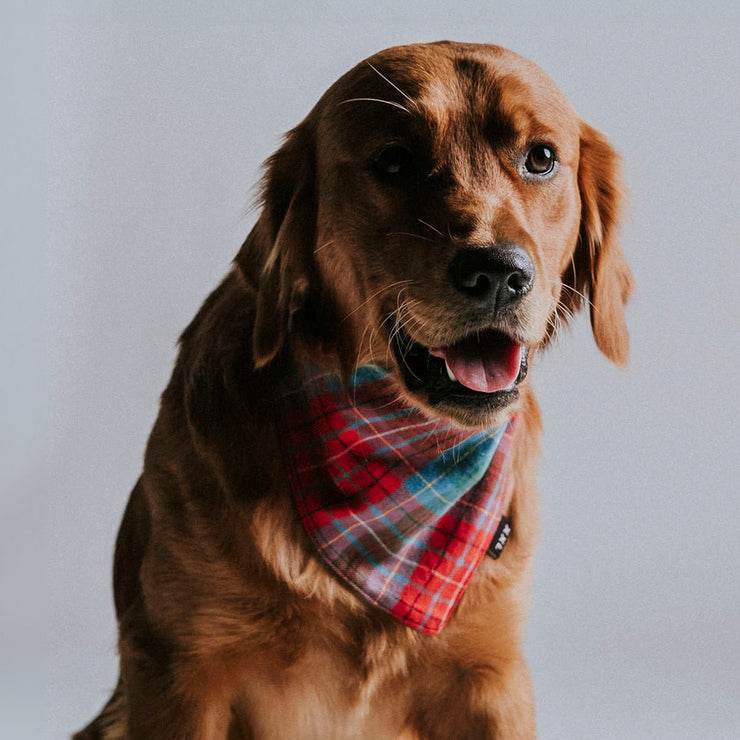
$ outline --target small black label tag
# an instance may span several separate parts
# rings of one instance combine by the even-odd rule
[[[512,533],[511,521],[507,516],[502,516],[492,541],[486,553],[494,559],[498,559]]]

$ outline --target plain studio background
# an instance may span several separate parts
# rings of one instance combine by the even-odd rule
[[[556,80],[585,119],[605,132],[624,157],[632,207],[621,234],[638,286],[628,312],[633,355],[628,372],[618,371],[596,352],[584,317],[533,369],[546,427],[540,478],[542,528],[526,647],[534,678],[541,738],[730,738],[740,733],[740,556],[738,476],[738,119],[738,3],[616,3],[408,2],[301,4],[286,1],[197,3],[91,2],[2,11],[2,224],[0,404],[2,409],[0,547],[0,737],[58,739],[91,719],[114,686],[117,669],[110,575],[114,537],[172,364],[177,336],[227,269],[256,215],[247,211],[263,161],[336,78],[370,53],[394,44],[445,38],[503,44],[535,60]]]

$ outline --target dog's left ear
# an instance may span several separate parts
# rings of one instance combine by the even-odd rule
[[[629,348],[629,337],[624,315],[624,308],[632,289],[632,276],[617,239],[617,228],[621,208],[622,194],[618,155],[603,136],[589,125],[581,123],[581,131],[578,179],[581,201],[581,220],[579,238],[570,273],[565,279],[573,288],[589,298],[592,330],[597,345],[604,355],[623,368],[627,363]],[[577,292],[571,296],[578,299]]]
[[[259,219],[235,259],[236,264],[246,279],[256,290],[256,309],[252,341],[253,362],[256,368],[264,366],[276,356],[285,342],[290,329],[293,316],[304,303],[312,281],[313,252],[316,226],[316,209],[313,141],[308,131],[300,126],[288,134],[283,145],[267,162],[263,183],[262,202],[263,208]]]

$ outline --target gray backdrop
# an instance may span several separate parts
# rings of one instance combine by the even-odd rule
[[[533,370],[546,426],[540,479],[542,528],[526,650],[533,671],[542,738],[728,738],[740,735],[740,557],[737,437],[738,275],[738,30],[738,3],[612,3],[406,2],[301,4],[284,1],[207,3],[79,2],[57,0],[29,11],[27,2],[2,10],[2,225],[0,402],[2,407],[0,547],[0,737],[58,738],[92,718],[116,681],[115,631],[109,582],[114,536],[173,360],[176,337],[226,269],[255,216],[246,212],[262,162],[332,81],[360,59],[387,45],[444,38],[500,43],[536,60],[560,84],[585,119],[605,132],[625,157],[632,204],[622,239],[638,283],[628,314],[633,350],[629,371],[618,371],[596,352],[584,319]]]

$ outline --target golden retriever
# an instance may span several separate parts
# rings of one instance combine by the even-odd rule
[[[282,738],[529,738],[536,734],[531,682],[520,649],[536,535],[535,469],[540,435],[540,413],[525,376],[534,356],[581,305],[588,304],[595,343],[610,360],[624,366],[629,344],[623,312],[632,279],[615,236],[621,199],[617,156],[602,135],[581,120],[556,86],[535,64],[497,46],[443,42],[389,48],[356,66],[333,85],[266,164],[261,213],[222,284],[210,295],[180,340],[180,352],[147,447],[144,469],[127,505],[115,552],[114,587],[120,634],[120,681],[106,708],[77,738],[147,738],[151,739]],[[435,635],[414,628],[359,597],[320,560],[299,518],[280,449],[275,394],[289,368],[317,367],[347,381],[356,368],[371,362],[386,370],[400,402],[459,430],[490,429],[517,419],[508,457],[507,510],[512,532],[500,558],[483,557],[447,625]]]

